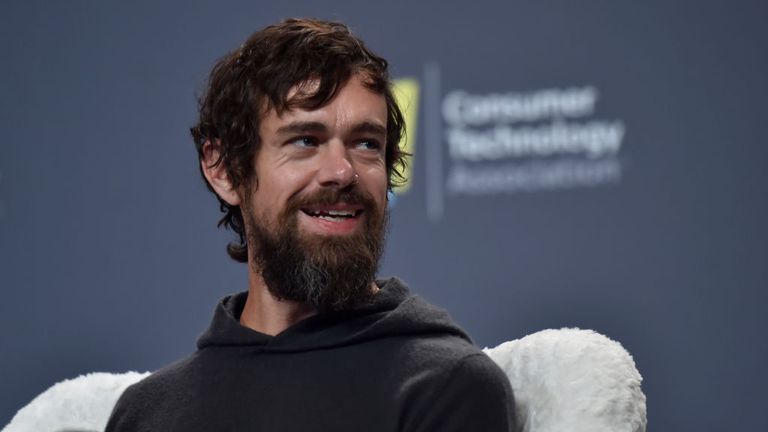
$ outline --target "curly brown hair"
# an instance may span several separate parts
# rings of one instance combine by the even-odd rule
[[[222,164],[234,188],[257,185],[257,174],[254,169],[254,161],[261,144],[259,129],[262,115],[273,108],[278,114],[293,108],[316,109],[328,103],[353,75],[360,75],[369,89],[385,97],[388,112],[386,148],[386,163],[389,190],[403,180],[406,153],[400,149],[399,143],[404,133],[404,121],[391,89],[387,61],[371,52],[344,24],[311,19],[288,19],[278,24],[269,26],[255,33],[239,48],[218,61],[210,74],[207,90],[199,103],[199,121],[191,130],[200,160],[204,160],[203,148],[206,143],[216,146],[218,157],[211,167]],[[248,258],[244,219],[239,206],[232,206],[217,196],[223,216],[217,224],[235,232],[240,239],[227,245],[227,252],[236,261],[247,262]],[[309,80],[319,83],[310,93],[302,91],[289,98],[289,91]],[[215,194],[210,184],[206,181],[208,189]]]

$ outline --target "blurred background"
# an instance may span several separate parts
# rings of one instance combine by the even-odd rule
[[[263,26],[294,15],[344,21],[374,50],[388,59],[409,113],[409,143],[413,156],[408,186],[393,197],[389,240],[381,275],[397,275],[428,300],[449,310],[480,346],[490,346],[547,328],[591,328],[621,342],[632,354],[644,379],[650,431],[768,431],[765,391],[768,379],[761,369],[768,361],[768,181],[766,135],[768,84],[768,4],[756,1],[675,3],[582,1],[362,2],[337,0],[324,2],[184,1],[119,1],[0,1],[0,321],[0,425],[5,425],[19,408],[57,381],[93,371],[153,370],[192,351],[219,297],[246,288],[246,268],[229,260],[224,249],[232,234],[217,229],[218,205],[199,177],[196,156],[188,130],[195,120],[196,100],[215,61]]]

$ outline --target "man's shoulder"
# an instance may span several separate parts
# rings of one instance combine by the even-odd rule
[[[502,388],[508,385],[508,379],[498,365],[479,348],[464,338],[452,335],[426,335],[422,334],[401,338],[395,342],[389,351],[393,357],[386,360],[397,364],[400,371],[412,380],[433,386],[443,382],[467,379],[483,386],[492,385]]]
[[[437,366],[447,366],[456,365],[465,358],[476,355],[483,354],[479,348],[466,339],[457,335],[445,334],[417,334],[403,337],[397,343],[399,347],[398,351],[412,362]]]
[[[197,353],[194,353],[167,365],[159,369],[140,381],[132,385],[126,389],[125,395],[139,394],[143,397],[150,397],[153,395],[158,395],[172,387],[180,385],[189,379],[190,372],[196,362]]]
[[[387,294],[400,293],[398,304],[387,317],[377,324],[386,345],[385,350],[376,350],[388,353],[384,355],[388,363],[399,365],[405,372],[418,377],[431,377],[450,373],[457,370],[469,371],[479,369],[498,377],[503,375],[498,366],[475,345],[464,330],[454,322],[446,310],[429,303],[418,295],[411,294],[405,284],[395,277],[377,282]]]
[[[415,338],[408,344],[407,355],[412,363],[432,368],[437,372],[442,372],[448,374],[481,372],[494,374],[500,377],[504,374],[496,363],[476,346],[460,338]]]
[[[139,426],[156,417],[162,419],[163,412],[167,412],[168,407],[180,401],[176,400],[186,394],[185,389],[189,387],[191,382],[190,377],[193,373],[196,356],[195,353],[161,368],[145,378],[126,388],[118,400],[113,410],[106,431],[125,430],[144,430]]]
[[[406,372],[401,385],[404,411],[403,420],[407,430],[427,430],[458,431],[470,426],[475,430],[513,430],[514,420],[514,396],[507,376],[494,361],[479,349],[468,343],[450,343],[427,340],[417,344],[417,349],[413,351],[416,355],[407,363],[413,368]]]
[[[132,409],[143,407],[151,407],[168,400],[168,396],[174,393],[178,393],[180,389],[187,385],[190,379],[191,371],[195,362],[196,354],[192,354],[159,369],[140,381],[126,388],[116,405],[115,410],[124,409]]]

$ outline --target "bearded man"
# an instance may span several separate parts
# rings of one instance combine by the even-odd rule
[[[192,129],[205,181],[216,195],[225,214],[219,223],[237,233],[238,241],[227,246],[231,258],[248,264],[248,291],[224,298],[217,306],[210,328],[199,338],[195,354],[160,370],[126,390],[113,411],[106,431],[508,431],[513,430],[513,402],[510,386],[503,372],[475,346],[446,313],[415,296],[397,279],[375,280],[384,240],[388,191],[400,178],[404,154],[398,146],[403,132],[403,118],[390,89],[386,61],[372,52],[341,23],[293,19],[262,29],[214,66],[207,91],[201,102],[199,123]]]

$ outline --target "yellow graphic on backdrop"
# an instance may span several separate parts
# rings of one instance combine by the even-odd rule
[[[395,194],[404,194],[409,190],[411,183],[413,171],[413,155],[415,154],[416,140],[416,133],[419,92],[419,84],[417,80],[412,78],[403,78],[393,80],[393,92],[397,103],[403,114],[405,122],[405,134],[400,143],[401,149],[410,154],[406,159],[407,164],[403,172],[404,177],[404,181],[402,185],[394,188]]]

